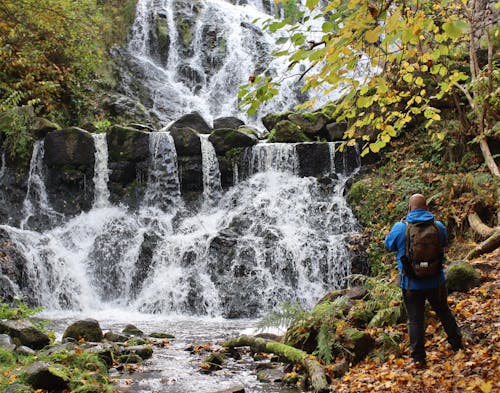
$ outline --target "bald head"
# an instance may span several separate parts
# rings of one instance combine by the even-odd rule
[[[411,211],[417,209],[421,209],[428,210],[428,209],[425,197],[421,194],[415,194],[410,197],[409,202],[409,210]]]

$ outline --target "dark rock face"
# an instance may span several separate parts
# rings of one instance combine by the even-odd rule
[[[347,129],[347,123],[330,123],[326,125],[327,136],[327,140],[330,141],[339,141],[343,139],[344,134]]]
[[[140,131],[132,127],[112,126],[107,135],[109,160],[108,165],[110,172],[108,185],[110,192],[110,196],[111,202],[116,203],[123,202],[128,204],[133,207],[137,207],[141,200],[144,194],[151,155],[149,149],[149,133],[144,131]]]
[[[0,229],[0,295],[5,301],[9,302],[13,301],[15,296],[19,294],[18,291],[22,291],[27,296],[28,300],[34,298],[32,290],[23,286],[23,277],[27,274],[26,267],[26,260],[22,254],[11,240],[5,229]],[[29,305],[34,305],[31,301]]]
[[[83,211],[88,211],[92,205],[94,192],[92,179],[94,175],[94,154],[95,150],[94,141],[90,133],[77,127],[72,127],[59,131],[49,132],[45,138],[45,150],[44,161],[47,166],[47,174],[46,185],[50,203],[54,210],[64,214],[75,215]]]
[[[229,116],[231,117],[224,117],[218,118],[214,120],[214,129],[220,129],[224,128],[229,129],[237,129],[245,124],[243,121],[235,117]]]
[[[203,192],[203,175],[201,149],[201,144],[199,135],[194,129],[186,127],[182,128],[178,127],[171,130],[171,135],[174,141],[177,154],[179,178],[181,187],[181,193],[189,199],[196,199],[199,194]],[[190,198],[191,193],[193,193],[194,198]]]
[[[211,133],[212,129],[211,128],[204,119],[198,112],[193,112],[183,116],[172,124],[169,129],[170,131],[174,131],[175,129],[190,128],[200,133],[207,134]]]
[[[236,148],[240,148],[251,147],[257,143],[257,139],[251,135],[246,134],[240,131],[231,129],[217,129],[210,135],[209,140],[213,145],[217,155],[223,155],[231,150]]]
[[[34,327],[30,321],[22,319],[20,320],[10,320],[0,321],[0,333],[4,333],[7,334],[20,344],[36,350],[41,349],[50,344],[50,341],[49,337],[38,329]]]
[[[161,240],[159,236],[154,233],[151,234],[145,233],[143,242],[141,246],[137,262],[136,263],[131,282],[131,292],[133,296],[136,296],[140,291],[144,282],[150,271],[151,264],[153,257],[154,252],[159,241]]]
[[[304,177],[311,176],[320,176],[328,174],[330,171],[330,154],[328,145],[325,143],[304,143],[296,145],[296,149],[299,159],[300,166],[299,171],[299,175]]]
[[[368,260],[368,256],[366,251],[369,245],[369,242],[374,240],[366,234],[362,234],[358,235],[354,235],[350,236],[348,240],[348,245],[351,262],[351,274],[359,274],[370,275],[370,268]]]
[[[98,322],[93,319],[86,319],[77,321],[67,327],[63,335],[63,339],[68,337],[77,340],[83,338],[87,341],[94,342],[98,342],[102,341],[103,337],[103,333]]]
[[[306,142],[310,140],[305,134],[302,128],[296,124],[288,120],[280,120],[274,127],[270,137],[271,142],[291,143],[302,142]]]

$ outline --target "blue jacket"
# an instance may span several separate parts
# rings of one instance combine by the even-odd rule
[[[403,268],[401,258],[405,254],[406,242],[406,223],[402,221],[395,224],[385,239],[385,246],[390,251],[397,252],[396,256],[401,278],[400,287],[404,289],[408,289],[408,278],[403,272]],[[444,271],[441,269],[439,276],[422,279],[411,278],[410,290],[414,290],[435,288],[445,283],[445,278]],[[431,221],[434,219],[434,215],[429,211],[422,209],[416,209],[409,212],[404,220],[410,223]],[[435,221],[441,233],[443,247],[447,246],[447,236],[445,226],[439,221]]]

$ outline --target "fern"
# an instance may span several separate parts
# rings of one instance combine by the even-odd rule
[[[264,330],[270,328],[287,328],[291,325],[302,319],[306,318],[308,314],[301,306],[297,304],[283,303],[280,311],[273,311],[262,318],[258,321],[256,325],[259,330]]]

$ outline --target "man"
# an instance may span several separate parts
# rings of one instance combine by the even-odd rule
[[[461,333],[454,316],[448,306],[444,271],[441,267],[436,275],[425,278],[416,278],[403,267],[403,260],[408,257],[406,253],[407,241],[406,237],[407,229],[407,223],[430,222],[434,220],[434,216],[428,209],[425,197],[420,194],[413,194],[409,200],[409,212],[404,220],[395,224],[385,239],[385,246],[391,251],[397,252],[397,261],[400,274],[400,286],[402,290],[404,303],[408,314],[408,326],[411,348],[411,355],[417,368],[426,368],[425,337],[425,303],[427,299],[439,318],[447,334],[447,338],[453,350],[463,349]],[[440,234],[442,249],[447,245],[447,236],[445,226],[439,221],[435,221]]]

